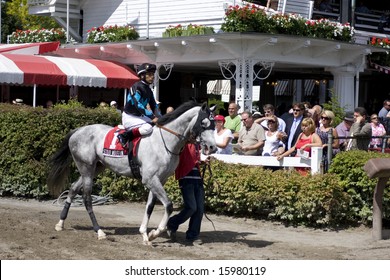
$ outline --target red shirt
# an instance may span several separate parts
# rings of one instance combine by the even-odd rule
[[[178,166],[175,172],[175,178],[178,180],[186,176],[195,166],[199,169],[200,155],[199,149],[198,149],[197,145],[193,144],[186,144],[183,150],[180,155],[180,161]]]

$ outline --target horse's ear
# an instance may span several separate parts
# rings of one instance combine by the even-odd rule
[[[201,107],[201,110],[204,111],[205,111],[207,107],[208,107],[207,102],[204,102]]]
[[[210,111],[213,113],[214,113],[215,109],[216,111],[217,105],[213,105],[215,106],[210,107]]]

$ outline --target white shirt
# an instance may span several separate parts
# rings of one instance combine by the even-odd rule
[[[230,129],[225,129],[225,131],[220,135],[218,135],[217,130],[214,131],[214,135],[216,143],[216,144],[221,145],[223,144],[225,139],[228,138],[230,138],[229,143],[225,148],[221,148],[217,147],[217,151],[216,154],[232,154],[232,146],[231,141],[234,137]]]

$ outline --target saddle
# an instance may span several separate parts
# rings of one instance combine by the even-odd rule
[[[130,168],[133,174],[134,178],[138,179],[142,178],[136,156],[138,151],[138,145],[140,141],[141,137],[137,137],[131,141],[124,147],[120,144],[117,138],[117,135],[125,131],[125,128],[120,125],[113,128],[106,134],[104,142],[103,151],[103,155],[109,157],[117,157],[115,158],[123,157],[127,155]]]

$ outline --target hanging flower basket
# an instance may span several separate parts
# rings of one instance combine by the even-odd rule
[[[168,26],[161,36],[166,37],[173,37],[186,36],[205,35],[209,35],[214,33],[214,31],[213,27],[209,27],[201,25],[196,25],[190,24],[187,26],[178,25],[176,26]]]
[[[352,40],[354,33],[354,29],[349,23],[343,24],[326,19],[314,20],[309,20],[299,15],[291,14],[271,14],[256,6],[248,4],[242,7],[237,5],[229,7],[229,8],[225,15],[224,21],[220,29],[225,32],[254,32],[276,34],[282,34],[303,36],[350,42]]]
[[[139,38],[139,35],[135,28],[129,25],[120,26],[116,25],[111,26],[105,26],[95,27],[87,31],[87,42],[93,44],[93,43],[116,42],[135,40]]]
[[[54,28],[50,29],[28,30],[17,30],[10,35],[9,38],[9,42],[12,43],[27,43],[48,42],[52,42],[59,41],[63,44],[66,40],[66,34],[64,29],[58,28]]]

